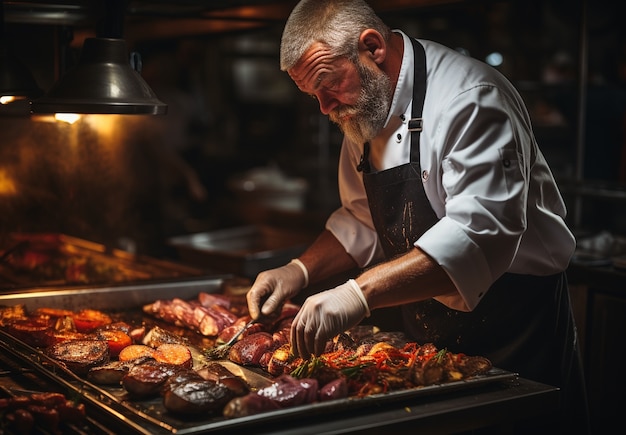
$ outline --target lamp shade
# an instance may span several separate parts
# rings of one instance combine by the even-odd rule
[[[43,97],[35,99],[31,102],[31,113],[70,113],[93,114],[166,114],[168,105],[160,101],[139,73],[131,66],[125,41],[121,39],[109,38],[89,38],[85,41],[77,64],[64,75]]]
[[[13,97],[20,99],[32,98],[41,96],[43,92],[39,87],[29,69],[0,41],[0,97]]]

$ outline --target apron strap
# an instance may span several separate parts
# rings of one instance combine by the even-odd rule
[[[422,113],[423,109],[426,91],[426,60],[424,47],[417,41],[413,38],[410,38],[413,46],[414,54],[414,72],[413,95],[411,118],[408,123],[408,129],[411,134],[411,162],[417,163],[420,168],[420,135],[423,125]]]
[[[363,154],[361,156],[359,163],[356,168],[358,172],[370,173],[371,171],[370,161],[369,160],[370,145],[369,141],[364,144]]]
[[[408,123],[408,129],[411,134],[411,144],[410,161],[417,164],[421,173],[420,158],[420,134],[423,128],[423,121],[422,114],[426,90],[426,60],[424,47],[415,38],[410,38],[414,52],[414,70],[413,97],[411,114],[411,118]],[[357,171],[367,173],[371,172],[371,168],[369,160],[370,146],[369,142],[365,142],[363,149],[363,153],[357,166]]]

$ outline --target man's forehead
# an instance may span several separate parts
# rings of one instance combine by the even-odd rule
[[[314,42],[303,54],[298,61],[288,72],[290,76],[299,87],[307,85],[312,80],[317,80],[317,76],[329,71],[330,65],[336,59],[329,46],[321,42]]]

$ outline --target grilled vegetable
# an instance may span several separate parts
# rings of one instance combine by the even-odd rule
[[[132,344],[132,339],[128,334],[121,330],[106,329],[108,330],[99,330],[96,335],[98,339],[106,341],[109,347],[110,355],[113,357],[117,357],[123,349],[127,347]]]
[[[111,317],[102,311],[90,309],[85,309],[73,315],[73,319],[77,332],[90,332],[112,322]]]
[[[147,345],[139,344],[134,344],[127,346],[120,351],[118,357],[119,361],[131,361],[146,357],[152,357],[154,353],[155,349]]]
[[[156,361],[186,368],[192,368],[193,362],[191,351],[187,346],[181,344],[165,343],[157,347],[157,348],[153,353],[153,357]]]

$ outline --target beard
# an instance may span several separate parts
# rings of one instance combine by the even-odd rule
[[[356,143],[363,143],[371,140],[383,129],[391,103],[392,95],[391,81],[387,75],[375,69],[371,69],[357,61],[356,65],[361,83],[361,91],[357,102],[351,106],[342,106],[329,113],[330,120],[338,125],[345,136],[350,140]]]

